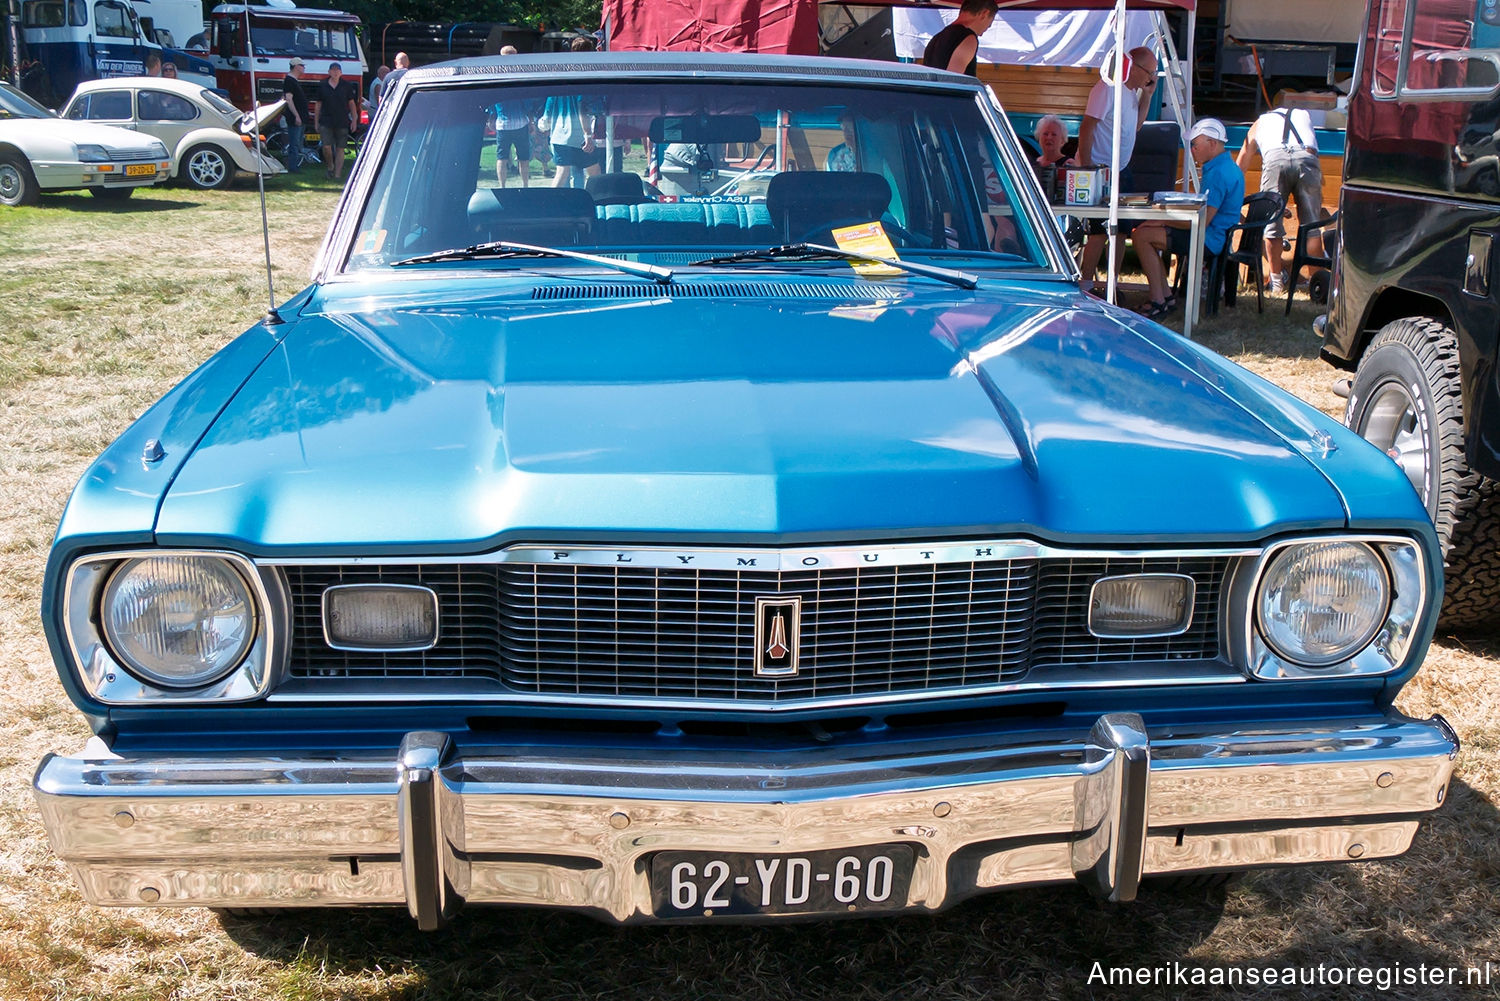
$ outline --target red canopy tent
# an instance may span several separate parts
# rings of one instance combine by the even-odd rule
[[[818,55],[818,6],[836,0],[603,0],[603,22],[609,50],[660,51],[747,51],[807,55]],[[1113,0],[998,0],[1003,10],[1107,10],[1123,6],[1132,10],[1195,10],[1197,0],[1125,0],[1123,5]],[[859,6],[958,7],[958,3],[923,3],[910,0],[860,0]]]
[[[766,53],[816,55],[819,50],[817,0],[603,0],[603,22],[609,50],[658,51],[762,52]]]

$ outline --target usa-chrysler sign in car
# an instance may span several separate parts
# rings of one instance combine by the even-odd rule
[[[1444,721],[1406,718],[1392,701],[1424,660],[1443,584],[1432,524],[1398,467],[1350,431],[1190,341],[1081,293],[1069,254],[1001,110],[973,79],[916,67],[770,57],[607,54],[465,61],[409,72],[386,98],[303,291],[228,345],[130,427],[82,478],[60,522],[42,610],[63,686],[97,733],[84,748],[44,760],[34,784],[51,842],[94,904],[230,907],[404,905],[428,929],[469,903],[568,907],[612,922],[762,920],[941,909],[978,892],[1080,880],[1108,899],[1131,900],[1143,879],[1400,855],[1445,793],[1458,743]],[[553,183],[522,186],[514,131],[544,126],[556,153]]]

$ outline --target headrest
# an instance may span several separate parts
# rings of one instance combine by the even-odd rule
[[[890,185],[882,175],[868,172],[793,171],[779,173],[771,179],[767,188],[766,202],[773,224],[790,237],[792,228],[809,229],[817,223],[846,220],[878,220],[887,209],[891,196]]]
[[[476,191],[469,200],[467,211],[471,220],[484,220],[491,223],[564,221],[578,218],[593,219],[595,215],[593,200],[586,190],[572,188],[530,187],[526,188],[483,188]]]
[[[587,191],[597,205],[639,204],[648,201],[640,175],[630,172],[617,172],[588,176],[585,182]]]

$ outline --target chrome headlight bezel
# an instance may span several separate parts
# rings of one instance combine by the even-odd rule
[[[1336,679],[1393,674],[1408,666],[1413,647],[1431,602],[1426,552],[1417,540],[1408,536],[1348,533],[1290,538],[1268,545],[1254,562],[1243,589],[1235,588],[1240,617],[1239,655],[1250,677],[1266,680]],[[1259,620],[1261,599],[1271,565],[1290,548],[1334,542],[1365,545],[1378,557],[1386,575],[1388,591],[1385,615],[1365,644],[1345,658],[1323,665],[1302,664],[1280,653],[1263,635]]]
[[[66,570],[62,612],[65,636],[77,676],[85,692],[100,703],[110,705],[243,702],[263,698],[284,673],[284,624],[290,620],[287,592],[276,572],[263,570],[239,554],[213,550],[145,549],[99,553],[79,557]],[[191,557],[223,560],[249,587],[254,617],[254,634],[248,649],[232,669],[207,683],[190,687],[158,683],[127,666],[113,651],[102,629],[101,602],[110,579],[129,561],[154,557]]]

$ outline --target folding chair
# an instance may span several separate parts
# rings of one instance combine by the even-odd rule
[[[1324,230],[1336,226],[1338,221],[1338,212],[1334,212],[1330,217],[1304,225],[1299,225],[1294,252],[1287,281],[1287,299],[1284,314],[1290,315],[1293,296],[1302,267],[1310,265],[1331,268],[1333,263],[1332,254],[1327,252],[1328,241],[1325,236],[1325,252],[1322,256],[1309,254],[1307,247],[1311,236]]]
[[[1264,274],[1263,261],[1264,229],[1270,222],[1279,217],[1284,209],[1284,203],[1280,195],[1272,192],[1255,192],[1244,199],[1242,220],[1229,228],[1225,235],[1224,251],[1213,259],[1207,287],[1211,290],[1225,289],[1225,302],[1231,302],[1227,293],[1231,280],[1234,288],[1238,288],[1239,268],[1242,264],[1250,268],[1255,278],[1258,312],[1263,312],[1263,290]],[[1238,245],[1234,243],[1235,233],[1239,234]],[[1216,302],[1209,312],[1217,313]]]

